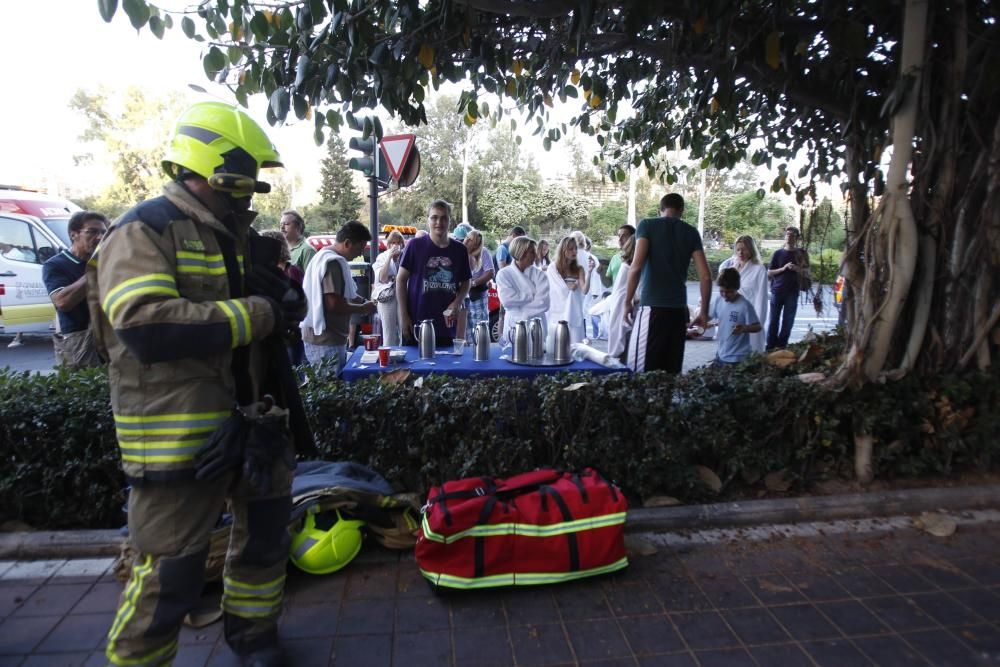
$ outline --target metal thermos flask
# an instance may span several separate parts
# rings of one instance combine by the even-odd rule
[[[571,361],[570,350],[570,333],[568,324],[565,320],[561,320],[556,325],[553,337],[553,349],[552,353],[556,363],[565,363]]]
[[[436,335],[432,319],[425,319],[416,328],[416,335],[419,345],[419,359],[433,359],[435,355],[436,341]]]
[[[529,349],[529,339],[527,323],[524,319],[517,322],[514,329],[513,350],[513,354],[512,361],[519,363],[523,363],[528,361]]]
[[[528,328],[529,336],[529,355],[531,359],[539,360],[544,358],[544,340],[542,323],[540,318],[532,318],[529,322]]]
[[[474,361],[489,361],[491,337],[490,338],[489,323],[486,321],[480,321],[476,326],[473,333],[474,343]]]

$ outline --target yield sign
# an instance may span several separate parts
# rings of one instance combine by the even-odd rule
[[[407,163],[411,150],[414,146],[415,138],[415,134],[401,134],[403,135],[384,136],[380,144],[381,150],[385,158],[392,180],[398,181]]]

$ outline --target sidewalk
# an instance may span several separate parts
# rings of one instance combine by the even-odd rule
[[[794,527],[641,534],[640,546],[658,545],[655,555],[632,555],[630,568],[617,576],[545,588],[487,591],[438,597],[431,593],[408,552],[400,555],[368,545],[361,557],[340,574],[314,578],[291,570],[281,631],[291,666],[582,665],[592,666],[713,665],[996,665],[1000,657],[1000,512],[969,513],[953,537],[937,538],[915,531],[907,519],[850,521]],[[0,563],[0,665],[102,665],[102,644],[122,587],[108,573],[111,559]],[[176,665],[236,665],[215,624],[201,630],[184,629]]]

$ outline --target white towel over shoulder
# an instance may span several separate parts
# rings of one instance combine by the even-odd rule
[[[310,261],[307,265],[303,281],[303,287],[308,303],[308,312],[300,327],[304,330],[308,327],[312,329],[314,335],[321,335],[326,327],[325,315],[323,305],[323,280],[329,268],[330,262],[337,262],[343,276],[344,292],[343,297],[350,302],[358,296],[349,265],[346,259],[328,247],[319,251]]]

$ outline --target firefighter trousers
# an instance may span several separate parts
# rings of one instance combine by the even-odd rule
[[[291,473],[279,460],[272,471],[272,492],[257,496],[242,476],[232,472],[213,482],[191,480],[145,483],[131,489],[128,505],[129,536],[138,553],[109,634],[106,654],[110,664],[131,666],[170,665],[176,652],[178,636],[184,617],[200,601],[211,534],[229,497],[233,521],[224,569],[222,603],[226,641],[236,654],[246,654],[277,642],[277,623],[282,607],[288,553]]]

